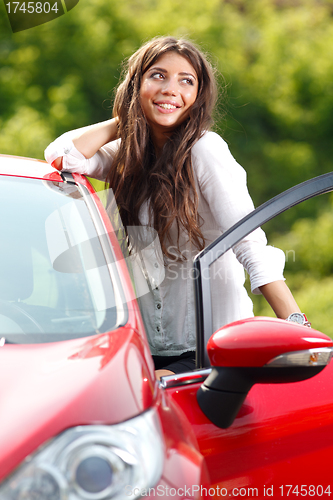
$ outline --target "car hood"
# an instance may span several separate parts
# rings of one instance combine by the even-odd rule
[[[130,418],[142,412],[152,404],[154,390],[152,370],[145,361],[145,346],[140,337],[134,330],[124,327],[107,334],[62,342],[32,345],[5,345],[0,348],[0,378],[1,382],[0,399],[1,415],[0,438],[0,480],[4,477],[29,454],[48,439],[71,426],[90,424],[113,424]]]

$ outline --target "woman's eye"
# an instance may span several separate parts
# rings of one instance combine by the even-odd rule
[[[163,79],[164,77],[165,76],[161,73],[157,72],[156,73],[152,73],[151,78],[158,79]]]
[[[182,80],[184,81],[182,82],[186,82],[185,83],[193,86],[194,84],[193,80],[190,78],[186,78]]]

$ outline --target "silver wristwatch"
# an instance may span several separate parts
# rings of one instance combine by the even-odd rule
[[[286,320],[287,321],[294,322],[300,325],[311,327],[311,324],[304,313],[295,312],[295,313],[290,314]]]

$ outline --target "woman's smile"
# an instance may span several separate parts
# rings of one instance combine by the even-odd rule
[[[162,112],[170,113],[180,108],[180,106],[173,102],[167,101],[161,101],[153,103],[159,108],[160,112]]]

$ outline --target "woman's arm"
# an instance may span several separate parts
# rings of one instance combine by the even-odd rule
[[[109,120],[65,133],[48,146],[45,151],[45,158],[52,166],[58,170],[67,170],[71,172],[77,172],[104,180],[106,175],[105,169],[109,168],[118,145],[117,136],[117,119],[114,118]]]
[[[223,232],[255,208],[247,189],[245,172],[236,162],[229,151],[227,146],[221,138],[215,134],[209,133],[202,137],[193,148],[192,152],[201,190],[209,205],[215,219]],[[233,250],[237,258],[247,270],[251,279],[251,288],[254,293],[261,292],[279,319],[287,319],[290,314],[301,311],[283,278],[283,271],[285,259],[282,251],[276,248],[267,245],[265,235],[261,229],[257,229],[236,245]]]
[[[265,298],[272,308],[278,318],[287,319],[289,315],[295,312],[301,312],[290,290],[284,281],[280,280],[263,285],[264,286],[258,287]]]
[[[117,127],[118,121],[116,117],[112,119],[79,129],[77,134],[73,138],[73,144],[87,159],[91,158],[100,148],[109,142],[111,142],[117,138]]]

